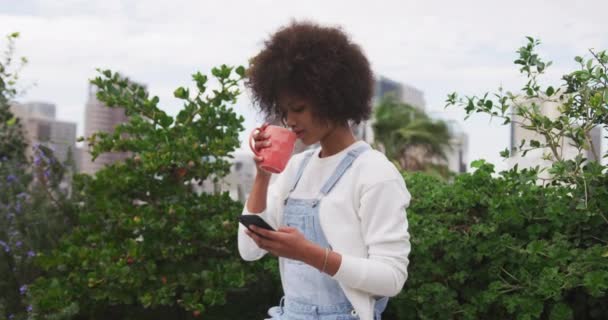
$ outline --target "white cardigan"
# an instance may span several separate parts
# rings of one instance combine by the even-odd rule
[[[362,153],[344,174],[332,190],[320,202],[320,223],[328,241],[334,251],[342,255],[342,261],[339,269],[333,278],[337,280],[362,320],[373,319],[375,299],[384,296],[395,296],[401,291],[407,278],[408,257],[410,250],[408,226],[405,210],[409,206],[410,197],[401,174],[389,160],[381,152],[371,149]],[[308,199],[315,198],[344,155],[350,150],[366,144],[362,141],[358,141],[335,155],[323,158],[318,157],[320,148],[316,149],[291,197]],[[292,185],[305,152],[292,156],[284,172],[276,176],[268,189],[267,208],[260,214],[274,229],[283,225],[283,201]],[[241,257],[245,260],[252,261],[262,258],[267,252],[256,245],[254,241],[244,233],[245,228],[239,224],[238,237],[238,246]],[[243,214],[251,214],[245,206]],[[281,262],[280,266],[281,278],[284,267]]]

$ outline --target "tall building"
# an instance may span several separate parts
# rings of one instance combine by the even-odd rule
[[[21,104],[15,102],[15,106],[18,106],[18,108],[14,110],[17,114],[18,112],[21,118],[34,118],[55,119],[56,115],[56,106],[51,103],[38,101],[34,101]]]
[[[508,164],[511,168],[516,165],[520,168],[529,168],[538,166],[541,168],[547,168],[551,166],[553,161],[546,159],[545,155],[553,153],[549,148],[536,149],[528,152],[525,157],[517,150],[523,140],[525,140],[524,148],[529,147],[529,143],[532,139],[543,143],[546,141],[544,137],[536,132],[523,128],[521,124],[529,124],[521,117],[513,114],[510,126],[510,148],[511,152],[508,160]],[[555,119],[561,115],[558,107],[561,103],[552,101],[547,101],[536,99],[529,99],[525,102],[531,105],[534,103],[538,105],[540,113],[550,119]],[[596,127],[590,132],[591,142],[599,159],[596,158],[590,148],[584,155],[587,159],[591,159],[601,161],[602,153],[602,127]],[[578,155],[578,150],[566,139],[560,142],[560,146],[557,151],[562,159],[572,159]],[[550,178],[550,176],[546,171],[539,176],[542,178]]]
[[[379,103],[381,99],[388,95],[392,95],[399,101],[413,106],[421,111],[425,109],[426,103],[424,97],[424,93],[420,90],[412,86],[395,81],[381,75],[375,82],[375,86],[373,100],[373,106]]]
[[[391,95],[399,102],[408,104],[419,110],[424,111],[426,105],[423,92],[417,88],[395,81],[383,76],[379,76],[375,81],[374,88],[374,94],[372,98],[372,118],[357,125],[353,124],[352,127],[353,132],[357,138],[365,141],[371,144],[374,140],[373,128],[372,126],[374,122],[373,115],[374,109],[384,97]]]
[[[228,192],[232,199],[244,203],[248,197],[251,191],[255,177],[256,171],[255,163],[251,153],[243,150],[236,150],[233,154],[232,165],[229,174],[222,178],[218,183],[214,183],[211,178],[208,179],[202,182],[201,186],[194,185],[194,190],[197,192],[213,193],[214,192]],[[273,182],[276,175],[273,175]]]
[[[75,152],[76,150],[76,123],[55,120],[56,108],[54,104],[43,102],[30,102],[21,104],[16,102],[11,104],[11,112],[20,119],[29,146],[26,150],[26,157],[33,158],[34,154],[34,150],[33,146],[42,145],[52,150],[56,160],[63,164],[67,164],[67,175],[71,175],[71,173],[78,170],[78,165]],[[59,185],[59,188],[68,192],[71,188],[70,182],[70,178],[66,177]]]
[[[468,158],[467,160],[468,150],[468,136],[456,121],[451,120],[446,122],[450,135],[450,148],[446,149],[446,164],[451,172],[460,173],[465,173],[467,170]]]
[[[108,107],[97,99],[96,94],[97,91],[95,86],[89,84],[88,99],[85,108],[85,120],[84,135],[86,139],[97,132],[104,132],[108,133],[113,132],[116,126],[129,120],[123,108],[112,108]],[[128,158],[128,153],[121,152],[109,153],[104,153],[100,155],[93,161],[90,152],[90,148],[85,145],[85,149],[80,151],[80,156],[81,172],[89,174],[93,174],[105,166],[124,159]]]
[[[28,142],[31,146],[39,144],[47,146],[53,151],[57,160],[63,163],[67,160],[70,153],[74,157],[76,137],[76,123],[61,121],[55,119],[56,111],[56,105],[45,102],[28,102],[23,104],[17,103],[11,103],[11,112],[21,120],[26,136]],[[32,157],[32,148],[27,148],[27,155]],[[73,158],[69,160],[76,161]]]
[[[385,77],[381,76],[375,81],[375,89],[372,104],[373,108],[379,104],[382,99],[388,95],[392,95],[398,101],[402,103],[408,104],[421,111],[425,111],[426,105],[423,92],[415,87],[400,83]],[[461,173],[466,172],[467,168],[468,140],[468,136],[456,122],[452,121],[447,121],[448,128],[451,136],[450,143],[450,147],[445,150],[447,160],[436,159],[437,164],[445,164],[451,172]],[[373,116],[370,120],[363,122],[359,125],[353,125],[353,131],[357,138],[364,140],[370,144],[374,142],[373,126],[374,120]]]

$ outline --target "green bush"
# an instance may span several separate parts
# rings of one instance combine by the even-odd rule
[[[406,175],[407,184],[413,198],[408,214],[412,239],[411,263],[408,271],[410,275],[403,292],[390,303],[392,311],[401,319],[602,319],[608,314],[608,222],[602,214],[608,212],[608,178],[604,175],[589,176],[590,200],[586,208],[578,207],[578,199],[584,196],[584,191],[566,186],[539,186],[536,182],[537,170],[505,171],[495,178],[492,164],[475,162],[475,173],[459,175],[452,184],[421,174]]]
[[[228,193],[218,194],[197,193],[195,189],[197,183],[225,175],[230,169],[229,155],[239,145],[238,136],[243,120],[228,105],[234,103],[239,93],[238,85],[244,73],[243,67],[235,69],[223,66],[212,71],[220,87],[207,96],[207,77],[199,73],[192,75],[198,92],[191,94],[187,88],[179,87],[173,94],[184,102],[184,107],[174,119],[158,108],[158,98],[149,96],[143,87],[107,70],[91,82],[98,87],[97,97],[111,107],[123,106],[129,118],[128,123],[117,126],[113,133],[98,133],[87,139],[94,157],[104,152],[130,152],[131,158],[100,170],[94,177],[78,175],[74,185],[74,202],[80,204],[76,226],[52,253],[39,256],[37,260],[46,272],[28,290],[33,304],[32,318],[42,319],[83,317],[130,318],[148,318],[158,316],[173,318],[201,316],[208,308],[224,304],[228,295],[239,291],[256,273],[247,273],[236,249],[237,217],[243,206],[229,198]]]
[[[276,260],[271,256],[255,263],[242,262],[236,249],[236,217],[243,207],[224,194],[196,194],[191,183],[220,177],[229,171],[228,155],[237,145],[242,120],[227,105],[235,101],[244,69],[236,68],[237,78],[231,78],[234,69],[224,66],[212,70],[221,87],[206,97],[207,78],[199,73],[193,76],[198,92],[191,95],[187,88],[178,88],[174,95],[185,102],[183,110],[173,119],[158,108],[158,97],[150,97],[142,87],[108,70],[92,82],[99,87],[98,98],[111,106],[124,106],[131,120],[109,134],[97,134],[89,139],[95,157],[103,152],[130,151],[131,158],[101,170],[96,176],[77,175],[74,183],[75,227],[52,252],[39,255],[35,260],[45,271],[27,291],[33,308],[30,319],[139,319],[162,318],[182,319],[200,316],[206,319],[262,318],[267,308],[278,301],[280,293]],[[582,68],[564,77],[565,87],[541,89],[535,78],[548,67],[533,51],[537,42],[531,39],[516,62],[530,78],[522,95],[497,93],[493,101],[486,96],[461,99],[452,93],[447,102],[464,106],[468,114],[483,112],[510,122],[509,109],[528,121],[528,127],[544,136],[544,141],[531,142],[519,151],[543,147],[550,151],[546,158],[554,161],[548,181],[538,178],[544,169],[513,169],[495,174],[493,166],[481,160],[473,163],[474,172],[458,176],[450,183],[422,174],[403,174],[413,198],[408,212],[412,245],[408,280],[402,293],[391,300],[384,319],[603,319],[608,315],[608,180],[605,167],[582,156],[589,148],[589,131],[596,126],[606,127],[608,92],[606,88],[608,56],[601,51],[588,61],[578,58]],[[522,103],[520,99],[551,99],[559,97],[561,116],[553,120],[541,114],[534,103]],[[558,149],[564,138],[573,142],[580,154],[572,159],[563,159]]]
[[[28,291],[28,287],[40,273],[40,269],[34,263],[37,253],[47,251],[55,247],[59,239],[71,226],[71,217],[74,211],[68,200],[68,190],[60,189],[60,181],[69,182],[72,168],[67,163],[61,164],[54,156],[52,150],[43,145],[32,145],[32,160],[27,155],[28,144],[20,120],[10,112],[10,102],[19,92],[16,88],[19,70],[26,64],[25,58],[21,58],[21,64],[16,68],[12,65],[15,41],[20,34],[14,33],[7,37],[8,47],[0,63],[0,294],[0,320],[9,319],[24,319],[27,315],[28,306],[25,296]]]
[[[412,242],[410,276],[403,293],[391,303],[391,310],[401,319],[606,319],[608,315],[608,186],[607,167],[584,156],[590,152],[596,160],[603,156],[592,146],[590,133],[595,127],[608,128],[608,54],[591,50],[592,58],[575,57],[581,69],[564,76],[563,86],[542,88],[537,80],[551,63],[544,61],[534,52],[539,40],[528,38],[528,44],[518,50],[519,57],[515,62],[528,78],[521,95],[499,90],[496,94],[459,98],[455,93],[448,96],[448,105],[461,105],[469,115],[480,112],[503,119],[505,124],[513,122],[537,134],[539,140],[522,141],[519,148],[502,152],[505,157],[519,152],[523,155],[534,149],[543,149],[543,159],[553,162],[549,168],[513,169],[495,174],[493,166],[481,160],[473,162],[474,173],[459,176],[450,184],[421,175],[405,175],[413,199],[408,213]],[[544,113],[540,105],[552,102],[559,114],[553,116]],[[569,145],[577,151],[573,157],[564,156],[563,145]]]

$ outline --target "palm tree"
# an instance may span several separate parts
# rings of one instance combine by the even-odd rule
[[[376,142],[384,151],[388,158],[398,163],[402,170],[436,172],[445,177],[450,173],[444,163],[446,159],[445,150],[449,148],[450,134],[447,126],[442,120],[433,120],[422,111],[408,104],[399,102],[393,96],[385,96],[374,111],[375,122],[373,128]]]

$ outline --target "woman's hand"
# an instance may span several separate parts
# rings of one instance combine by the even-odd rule
[[[271,146],[271,142],[269,138],[270,137],[268,133],[258,130],[253,133],[254,147],[258,152],[263,149]],[[261,156],[254,155],[253,157],[255,162],[258,175],[266,176],[270,176],[272,173],[263,170],[260,166],[263,161],[265,159]]]
[[[275,231],[271,231],[253,226],[249,226],[253,231],[245,230],[246,234],[254,240],[258,246],[276,256],[295,260],[304,261],[307,255],[315,245],[315,244],[305,238],[303,234],[295,228],[291,227],[282,227]]]

